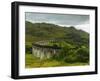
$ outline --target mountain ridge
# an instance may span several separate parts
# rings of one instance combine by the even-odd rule
[[[43,23],[34,23],[27,21],[25,21],[25,27],[26,25],[25,29],[26,33],[25,31],[26,37],[25,39],[27,44],[31,44],[35,42],[43,40],[58,39],[63,39],[63,40],[68,42],[69,43],[76,44],[80,44],[78,43],[85,45],[89,45],[89,33],[86,32],[82,30],[79,30],[72,26],[70,27],[61,26],[49,23],[41,22]]]

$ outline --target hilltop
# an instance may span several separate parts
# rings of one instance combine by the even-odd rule
[[[88,45],[89,43],[89,34],[86,32],[82,30],[79,30],[72,26],[70,27],[66,27],[53,24],[47,23],[42,22],[44,23],[32,23],[28,21],[26,21],[25,24],[26,28],[25,26],[26,36],[26,44],[31,44],[38,41],[47,40],[56,39],[60,39],[65,41],[71,44],[78,45],[76,44],[80,45],[80,44],[84,45]]]

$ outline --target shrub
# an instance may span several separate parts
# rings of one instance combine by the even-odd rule
[[[66,57],[64,57],[64,61],[66,62],[73,63],[71,62],[76,62],[77,57],[76,56],[75,50],[70,50],[66,55]]]
[[[32,54],[32,46],[30,45],[25,45],[25,52],[28,54]]]
[[[82,62],[88,62],[89,60],[89,52],[88,48],[84,47],[86,46],[80,46],[82,47],[78,49],[76,53],[77,53],[77,61]]]

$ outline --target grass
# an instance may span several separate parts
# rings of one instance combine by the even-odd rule
[[[40,60],[40,59],[35,57],[31,54],[26,54],[25,57],[25,68],[33,68],[46,67],[51,67],[64,66],[76,66],[89,65],[88,63],[68,63],[60,61],[59,61],[52,59],[48,59]]]

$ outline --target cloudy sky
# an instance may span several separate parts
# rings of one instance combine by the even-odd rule
[[[57,14],[43,13],[35,13],[31,12],[33,13],[30,12],[26,12],[25,15],[25,20],[28,21],[29,21],[33,23],[39,23],[44,22],[56,24],[58,25],[70,27],[71,26],[75,26],[75,28],[83,30],[89,33],[89,15],[80,15],[66,14]]]

